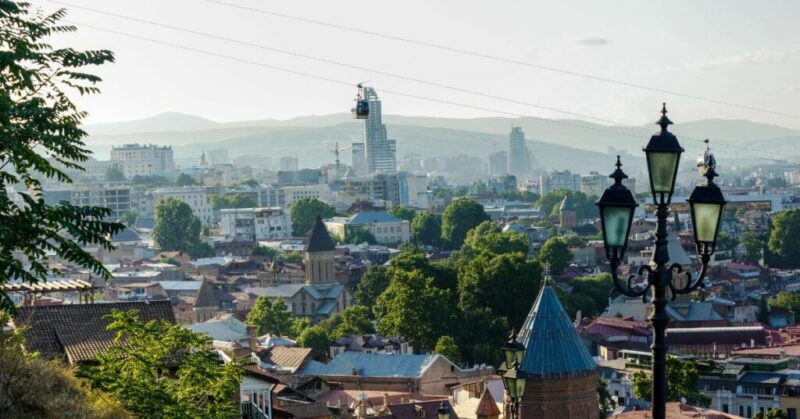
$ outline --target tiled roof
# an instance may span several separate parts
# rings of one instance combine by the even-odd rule
[[[522,363],[522,367],[529,376],[544,377],[556,377],[578,375],[593,372],[597,366],[582,341],[550,285],[544,285],[541,290],[520,332],[518,339],[526,348]]]
[[[144,321],[161,319],[176,323],[170,301],[152,301],[150,302],[129,302],[40,306],[29,306],[21,307],[13,323],[18,327],[28,327],[25,331],[25,346],[27,351],[36,352],[49,359],[65,356],[71,364],[93,359],[96,354],[109,348],[116,334],[106,329],[111,320],[104,317],[114,310],[126,311],[134,309],[139,310],[139,318]]]
[[[495,416],[499,416],[501,412],[497,406],[496,402],[489,391],[488,387],[485,387],[477,408],[475,414],[479,417],[485,416],[488,417]]]
[[[278,346],[274,346],[258,353],[259,359],[264,363],[285,368],[296,369],[302,366],[311,353],[311,348],[305,348]]]
[[[433,363],[440,355],[388,355],[346,351],[334,358],[327,364],[310,360],[301,373],[305,375],[326,376],[352,376],[354,369],[359,376],[370,377],[400,377],[417,378],[421,377],[427,367]]]
[[[669,345],[708,345],[713,343],[720,344],[731,344],[739,346],[741,344],[751,345],[751,341],[756,345],[764,345],[766,340],[765,332],[763,326],[744,326],[740,327],[710,327],[688,328],[668,328],[666,331],[666,340]]]
[[[389,410],[395,419],[438,419],[437,411],[442,401],[438,400],[431,401],[421,401],[399,404],[389,405]],[[448,400],[444,400],[445,405],[449,407],[451,419],[459,419],[457,414],[450,404]]]
[[[308,242],[305,248],[305,252],[335,251],[335,246],[320,216],[318,215],[315,220],[315,222],[310,232]]]
[[[316,403],[285,405],[280,406],[279,409],[290,413],[294,416],[293,417],[298,419],[303,418],[313,418],[328,417],[332,416],[330,408],[329,408],[323,403],[316,402]]]

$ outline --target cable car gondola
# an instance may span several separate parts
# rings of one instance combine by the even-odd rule
[[[363,86],[359,82],[358,87],[356,102],[356,106],[351,109],[352,115],[354,119],[367,119],[369,114],[369,106],[368,101],[363,98]]]

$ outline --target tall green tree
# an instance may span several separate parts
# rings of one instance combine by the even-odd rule
[[[740,245],[744,248],[744,253],[741,258],[746,262],[753,264],[758,264],[762,257],[765,249],[767,246],[767,238],[762,234],[751,232],[745,232],[740,235],[739,240]]]
[[[391,280],[391,276],[388,268],[384,266],[371,266],[361,279],[354,294],[354,300],[356,304],[372,308],[377,300],[378,296],[384,292],[389,285]]]
[[[468,231],[485,221],[489,221],[489,217],[484,210],[482,205],[475,201],[467,199],[458,199],[451,202],[445,210],[442,219],[442,240],[452,249],[456,249],[460,248],[464,241]]]
[[[439,215],[424,210],[416,215],[411,225],[411,231],[414,243],[421,245],[433,246],[435,247],[440,244],[442,232],[441,231],[441,220]]]
[[[600,412],[600,419],[606,419],[611,413],[613,406],[613,401],[610,395],[606,381],[602,377],[598,377],[597,390],[599,402]]]
[[[147,322],[140,320],[136,310],[127,312],[113,311],[108,329],[118,333],[111,347],[97,356],[97,364],[85,367],[81,372],[93,388],[112,395],[129,411],[138,417],[157,418],[180,417],[211,417],[228,418],[241,417],[236,401],[242,374],[242,367],[235,363],[220,365],[218,356],[211,351],[211,339],[193,332],[180,325],[174,325],[164,320],[154,320]]]
[[[566,296],[564,303],[570,316],[573,318],[579,309],[584,317],[593,317],[602,314],[608,306],[608,301],[613,285],[613,280],[609,274],[600,274],[600,275],[581,277],[576,278],[571,282],[572,290],[570,294]]]
[[[573,256],[568,243],[563,237],[553,237],[546,241],[540,250],[538,256],[539,260],[548,265],[549,269],[552,274],[560,274],[571,263]]]
[[[485,221],[468,232],[462,250],[474,255],[486,252],[494,254],[517,253],[527,254],[529,247],[529,240],[525,235],[515,232],[502,232],[499,225],[490,221]]]
[[[246,323],[256,327],[257,334],[262,335],[268,333],[277,336],[288,336],[293,334],[294,330],[294,322],[291,314],[288,310],[286,305],[281,296],[272,301],[264,296],[260,296],[254,304],[246,320]]]
[[[409,221],[409,223],[413,223],[416,213],[415,209],[408,206],[396,205],[389,208],[388,213],[394,216],[403,220]]]
[[[788,311],[793,311],[795,314],[795,321],[800,318],[800,293],[784,291],[780,291],[775,297],[770,298],[768,302],[769,306]]]
[[[0,283],[13,280],[34,284],[44,279],[53,269],[47,263],[48,254],[53,253],[62,258],[85,268],[103,278],[111,277],[104,265],[81,247],[85,244],[95,244],[107,250],[114,249],[108,238],[124,228],[122,224],[104,222],[112,211],[99,207],[79,207],[64,203],[49,205],[45,202],[41,179],[55,179],[67,183],[72,182],[65,170],[79,169],[91,154],[83,140],[87,133],[80,127],[87,114],[77,108],[70,98],[70,94],[86,95],[99,93],[98,85],[100,78],[88,72],[87,68],[113,61],[113,54],[106,50],[82,51],[67,47],[57,48],[51,44],[51,36],[76,31],[77,27],[60,22],[66,14],[64,8],[48,15],[37,11],[29,2],[0,1]],[[0,310],[15,310],[14,305],[5,292],[0,291]],[[21,186],[25,189],[14,193],[14,186]]]
[[[176,178],[175,182],[176,186],[193,186],[197,185],[197,183],[194,178],[193,178],[189,175],[185,173],[180,173]]]
[[[667,372],[667,401],[679,401],[685,397],[690,404],[695,405],[708,406],[710,401],[698,388],[697,384],[699,377],[695,361],[684,361],[668,355],[666,368]],[[652,377],[643,371],[639,371],[634,374],[633,379],[634,394],[637,399],[642,400],[651,400]]]
[[[779,212],[773,219],[771,231],[768,243],[768,248],[774,257],[773,265],[780,267],[793,269],[800,267],[800,209],[792,209]]]
[[[420,347],[429,349],[434,347],[439,337],[445,334],[450,328],[451,319],[454,312],[449,291],[435,287],[432,278],[426,277],[419,271],[404,271],[394,270],[391,282],[385,292],[380,295],[373,309],[376,316],[378,329],[384,335],[398,335],[406,337]]]
[[[105,171],[104,176],[104,180],[108,182],[120,182],[126,179],[122,171],[117,166],[112,166]]]
[[[597,197],[587,195],[581,192],[558,189],[549,192],[542,196],[537,203],[542,214],[553,216],[558,216],[561,204],[565,196],[569,196],[571,201],[575,207],[576,215],[579,219],[585,218],[589,219],[599,217],[599,213],[595,203]]]
[[[335,216],[336,212],[335,208],[315,198],[304,198],[294,202],[290,209],[290,214],[292,222],[293,236],[304,236],[309,233],[317,216],[324,218],[329,218]]]
[[[200,253],[206,254],[208,249],[202,246],[200,239],[201,225],[200,221],[192,212],[191,207],[184,202],[173,198],[169,198],[156,205],[155,214],[156,221],[153,232],[153,238],[155,242],[162,250],[171,251],[180,251],[189,253],[194,257],[202,257]]]
[[[495,255],[488,253],[484,253],[470,260],[458,279],[459,308],[463,311],[469,311],[482,308],[488,308],[495,314],[506,318],[513,327],[520,327],[530,309],[531,303],[535,298],[541,285],[543,267],[539,262],[527,259],[523,253],[516,253]]]
[[[304,329],[297,338],[297,342],[299,346],[312,349],[323,354],[327,353],[331,342],[331,338],[327,330],[323,327],[319,325],[314,325]]]
[[[361,335],[376,332],[371,320],[372,314],[370,308],[360,305],[354,305],[332,316],[320,323],[329,333],[332,338],[336,338],[346,336]]]
[[[445,356],[447,359],[456,364],[460,363],[460,356],[458,347],[454,338],[448,335],[444,335],[439,338],[436,343],[434,350],[435,353]]]

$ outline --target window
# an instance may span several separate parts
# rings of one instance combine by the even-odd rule
[[[729,413],[729,406],[728,404],[724,404],[723,403],[722,408],[723,413]]]
[[[787,412],[788,419],[797,419],[797,409],[793,408],[789,408],[788,407]]]

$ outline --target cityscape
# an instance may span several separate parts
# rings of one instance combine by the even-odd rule
[[[791,22],[800,5],[781,1],[768,6],[736,1],[724,13],[706,3],[556,4],[449,5],[270,4],[243,0],[180,0],[170,4],[44,0],[31,3],[0,0],[0,399],[0,417],[330,419],[762,418],[797,419],[800,408],[800,214],[799,31]],[[681,22],[639,36],[656,15]],[[750,16],[753,27],[731,35]],[[622,57],[652,53],[638,63]],[[418,30],[402,21],[418,15]],[[531,13],[539,29],[523,23]]]

